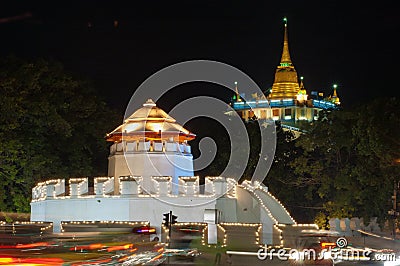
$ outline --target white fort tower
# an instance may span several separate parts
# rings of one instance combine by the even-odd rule
[[[283,245],[289,238],[284,236],[303,229],[316,229],[316,225],[298,225],[283,206],[268,190],[263,184],[245,181],[240,184],[230,177],[204,177],[204,188],[200,189],[198,177],[193,175],[193,161],[189,141],[195,138],[194,134],[185,129],[149,99],[143,106],[126,119],[124,123],[108,134],[106,139],[113,142],[110,148],[108,176],[94,178],[90,181],[87,177],[63,179],[53,179],[38,184],[32,189],[31,222],[51,222],[55,233],[62,232],[67,224],[104,222],[123,224],[148,224],[156,229],[156,234],[164,240],[166,227],[162,226],[163,214],[172,212],[176,216],[179,223],[202,225],[204,242],[210,244],[220,243],[227,244],[227,239],[233,239],[238,229],[246,233],[247,240],[256,245]]]
[[[163,176],[171,177],[173,186],[172,193],[178,194],[179,176],[193,176],[193,160],[190,147],[186,142],[195,138],[196,136],[175,122],[177,121],[171,117],[157,106],[150,98],[143,106],[126,119],[123,124],[107,135],[107,141],[114,142],[110,150],[108,175],[116,177],[125,176],[140,176],[142,179],[141,188],[149,193],[155,193],[157,189],[154,186],[154,181],[152,177]],[[115,187],[114,194],[119,194],[119,183],[116,178],[114,181]]]

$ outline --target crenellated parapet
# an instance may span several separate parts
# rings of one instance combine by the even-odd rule
[[[88,187],[88,178],[86,177],[84,178],[70,178],[69,181],[69,195],[72,197],[87,195],[89,190]]]
[[[99,196],[109,194],[111,191],[111,194],[114,190],[112,185],[112,189],[110,189],[110,187],[109,183],[112,182],[112,183],[114,182],[114,178],[112,177],[98,177],[94,178],[94,191],[95,195]]]
[[[172,140],[148,141],[137,140],[133,141],[123,141],[115,143],[110,146],[110,156],[116,154],[142,153],[144,152],[165,153],[172,153],[191,154],[191,146],[184,142],[179,143]]]
[[[120,193],[121,195],[130,196],[135,196],[143,193],[142,192],[140,185],[142,181],[142,177],[138,176],[123,176],[119,178],[120,188]]]
[[[189,177],[191,176],[182,176],[180,177],[179,178],[179,187],[182,188],[180,192],[182,194],[189,195],[187,196],[192,196],[198,194],[199,194],[199,177],[197,176]]]
[[[43,198],[51,198],[65,195],[65,179],[52,179],[47,181],[38,183],[32,190],[32,199]]]
[[[237,183],[234,179],[217,176],[218,177],[207,176],[205,179],[205,193],[207,194],[216,195],[220,195],[235,196],[235,187]]]
[[[116,188],[114,177],[96,177],[91,180],[87,177],[77,178],[70,178],[66,181],[65,179],[54,179],[39,183],[32,189],[32,201],[37,201],[49,199],[91,198],[96,197],[144,197],[148,196],[161,197],[219,197],[223,196],[228,197],[235,197],[235,187],[237,183],[234,179],[222,177],[205,177],[204,189],[201,189],[200,180],[198,176],[183,176],[179,177],[179,191],[178,195],[172,192],[173,182],[170,176],[151,176],[152,190],[143,189],[143,177],[139,176],[120,176],[117,180],[117,186],[119,190],[119,195],[114,194]],[[89,187],[89,184],[93,184],[93,187]]]

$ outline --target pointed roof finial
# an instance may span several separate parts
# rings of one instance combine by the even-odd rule
[[[337,90],[337,84],[333,84],[334,92],[333,91],[333,96],[337,97],[337,93],[336,88]]]
[[[302,75],[300,78],[300,89],[304,89],[303,79],[304,79]]]
[[[292,64],[289,52],[288,38],[287,27],[287,19],[285,16],[283,20],[285,24],[283,25],[285,26],[284,33],[284,39],[283,50],[281,60],[281,66],[289,66]]]
[[[237,95],[239,95],[238,88],[238,84],[237,86],[238,82],[236,81],[234,82],[235,86],[235,90]]]
[[[156,106],[155,102],[151,99],[149,99],[142,105],[144,106],[148,106],[152,107]]]
[[[242,101],[242,100],[239,93],[238,88],[238,82],[236,81],[234,82],[235,86],[236,100],[238,101]]]
[[[333,103],[337,104],[335,105],[340,105],[340,100],[338,96],[337,95],[337,89],[336,91],[337,87],[337,84],[333,84],[333,90],[334,88],[332,99]]]

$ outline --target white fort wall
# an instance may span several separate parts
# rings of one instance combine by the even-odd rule
[[[281,231],[275,226],[280,225],[294,225],[295,222],[280,203],[270,195],[266,188],[259,185],[253,185],[249,182],[244,182],[240,185],[233,179],[221,177],[206,177],[204,188],[200,190],[198,177],[188,176],[179,178],[179,184],[178,195],[172,192],[172,178],[167,176],[155,176],[150,178],[149,182],[155,190],[148,194],[141,189],[143,178],[135,176],[126,176],[118,178],[119,195],[114,195],[114,177],[99,177],[94,179],[94,185],[91,189],[88,184],[88,178],[69,178],[67,187],[64,179],[56,179],[40,183],[32,189],[31,216],[31,221],[42,222],[53,222],[54,232],[60,232],[62,222],[73,221],[106,221],[149,222],[151,226],[156,228],[157,235],[161,235],[161,226],[163,219],[163,214],[172,211],[178,218],[178,222],[195,222],[208,224],[209,234],[216,230],[218,224],[223,223],[248,224],[262,224],[260,243],[279,245],[281,240]],[[214,238],[209,236],[209,240]]]
[[[157,234],[161,234],[161,224],[163,220],[163,213],[167,213],[171,210],[178,218],[178,222],[203,222],[205,209],[215,209],[215,201],[208,202],[188,197],[186,200],[205,204],[195,207],[182,207],[165,204],[162,198],[156,199],[149,197],[137,198],[117,198],[113,197],[103,198],[85,198],[54,199],[49,199],[32,203],[32,212],[31,221],[52,221],[54,226],[54,232],[60,232],[60,225],[62,221],[145,221],[149,222],[151,226],[156,228]],[[180,199],[174,199],[171,201],[179,204]]]
[[[217,198],[221,195],[225,197],[234,197],[230,192],[225,196],[226,189],[233,187],[234,181],[219,177],[207,177],[204,191],[200,193],[198,177],[180,177],[178,195],[172,193],[171,177],[163,176],[152,177],[148,181],[154,189],[150,195],[141,189],[142,177],[127,176],[118,178],[119,195],[114,195],[114,177],[99,177],[94,179],[94,188],[88,188],[88,178],[69,178],[69,189],[66,188],[64,179],[50,180],[39,184],[32,189],[31,216],[31,221],[49,221],[53,222],[55,232],[59,232],[61,221],[146,221],[156,228],[159,235],[160,227],[163,220],[163,214],[171,211],[178,216],[179,222],[204,222],[205,210],[215,210]]]

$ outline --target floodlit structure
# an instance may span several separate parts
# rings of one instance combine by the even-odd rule
[[[317,120],[321,110],[331,110],[338,109],[340,105],[340,101],[337,92],[337,85],[333,85],[333,95],[325,98],[322,92],[312,91],[310,96],[305,88],[302,77],[299,79],[295,68],[290,57],[289,48],[287,22],[286,17],[284,20],[284,37],[282,53],[280,62],[275,72],[274,82],[271,88],[263,95],[259,95],[244,97],[240,94],[236,84],[236,94],[233,96],[231,104],[234,109],[243,119],[247,121],[251,119],[272,119],[276,121],[280,121],[284,128],[296,131],[301,131],[301,123]]]
[[[250,230],[249,236],[253,245],[281,245],[285,228],[300,228],[281,203],[270,193],[264,184],[245,181],[240,184],[228,177],[206,177],[201,187],[199,177],[193,175],[193,163],[189,142],[196,136],[181,126],[149,99],[143,106],[126,119],[124,123],[106,136],[107,141],[113,142],[110,148],[108,176],[91,179],[83,178],[55,179],[40,183],[32,189],[31,222],[45,221],[53,223],[54,232],[63,231],[62,225],[97,222],[108,222],[124,224],[131,223],[148,224],[156,229],[156,235],[161,236],[166,232],[162,225],[164,213],[172,212],[180,223],[205,225],[205,243],[212,244],[219,242],[226,244],[228,233],[240,230]]]
[[[191,149],[187,142],[194,139],[195,135],[176,123],[176,120],[159,108],[156,105],[150,98],[143,106],[126,119],[123,124],[107,135],[107,141],[113,142],[110,151],[108,171],[108,175],[116,177],[130,175],[142,177],[141,189],[153,194],[157,190],[154,186],[154,181],[159,182],[166,182],[170,176],[172,183],[172,193],[177,195],[178,191],[179,176],[194,176]],[[119,181],[117,177],[114,181],[114,195],[120,194],[119,185]],[[163,181],[159,176],[169,177]],[[151,179],[158,176],[155,181]]]

